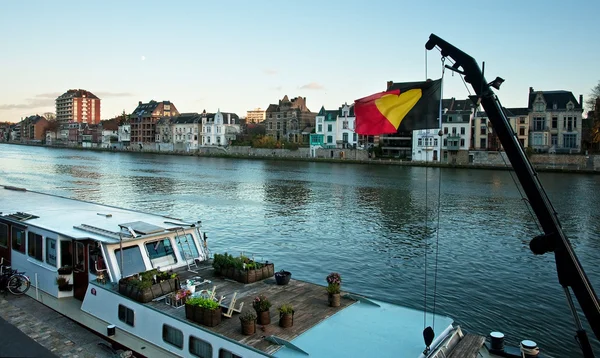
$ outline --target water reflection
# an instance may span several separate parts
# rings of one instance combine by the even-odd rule
[[[263,183],[263,188],[265,201],[268,203],[274,204],[271,211],[271,215],[274,215],[286,217],[298,214],[302,211],[303,207],[307,205],[310,200],[311,190],[307,187],[305,182],[296,180],[274,180],[272,181]]]

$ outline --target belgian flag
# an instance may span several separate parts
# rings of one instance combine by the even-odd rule
[[[356,133],[362,135],[375,135],[396,133],[402,131],[409,131],[421,129],[434,129],[439,128],[439,114],[441,91],[441,79],[434,81],[430,80],[422,82],[391,83],[386,91],[362,98],[355,101]]]

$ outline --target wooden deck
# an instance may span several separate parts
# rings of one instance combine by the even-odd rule
[[[456,346],[452,351],[449,358],[475,358],[479,356],[479,352],[485,341],[485,337],[477,335],[471,334],[467,334],[460,340]]]
[[[201,285],[199,289],[211,289],[216,286],[216,298],[225,296],[222,303],[228,305],[235,292],[237,292],[236,308],[244,301],[243,313],[252,309],[252,301],[258,294],[265,294],[273,304],[270,310],[271,324],[266,326],[257,325],[255,335],[245,336],[241,334],[241,325],[238,313],[234,313],[231,318],[222,317],[222,322],[216,327],[202,327],[270,354],[282,347],[262,339],[266,336],[274,335],[289,341],[300,335],[328,317],[356,302],[347,298],[342,298],[340,307],[329,307],[328,298],[325,287],[302,281],[291,279],[288,285],[282,286],[277,285],[274,277],[250,284],[243,284],[227,279],[216,277],[211,266],[205,264],[196,270],[197,274],[184,270],[178,271],[182,282],[187,279],[197,276],[212,281],[212,283]],[[284,303],[291,304],[295,310],[293,326],[289,328],[279,328],[279,313],[277,308]],[[185,307],[175,308],[165,304],[164,300],[157,302],[149,302],[148,305],[169,315],[185,320]],[[197,324],[189,320],[190,324]]]

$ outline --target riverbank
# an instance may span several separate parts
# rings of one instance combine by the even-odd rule
[[[231,146],[227,148],[221,147],[205,147],[193,152],[146,149],[141,150],[110,148],[70,146],[46,145],[40,144],[1,142],[5,144],[42,147],[56,149],[90,150],[102,152],[123,152],[128,153],[207,157],[259,160],[294,161],[334,163],[425,167],[442,168],[492,170],[512,170],[510,163],[504,152],[471,151],[466,163],[462,162],[450,163],[405,161],[391,158],[369,158],[367,152],[363,150],[345,149],[319,149],[314,152],[315,156],[310,156],[310,148],[300,148],[296,150],[255,148]],[[600,155],[587,155],[532,154],[529,158],[536,171],[543,172],[590,174],[600,174]]]

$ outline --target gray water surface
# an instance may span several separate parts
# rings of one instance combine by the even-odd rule
[[[294,277],[325,285],[325,276],[332,271],[340,272],[343,278],[343,289],[423,310],[426,276],[427,280],[427,309],[441,314],[450,316],[466,330],[484,335],[492,331],[503,331],[512,345],[523,339],[535,340],[546,354],[577,357],[582,355],[573,338],[575,330],[562,290],[558,284],[553,255],[535,256],[528,249],[529,239],[540,233],[508,171],[499,171],[390,166],[206,158],[132,153],[113,153],[0,144],[0,183],[78,199],[163,214],[183,219],[202,220],[212,252],[244,253],[275,262],[276,268],[290,270]],[[599,251],[600,241],[600,176],[540,173],[541,179],[582,264],[595,288],[600,287]],[[587,330],[596,347],[600,351],[592,332]]]

